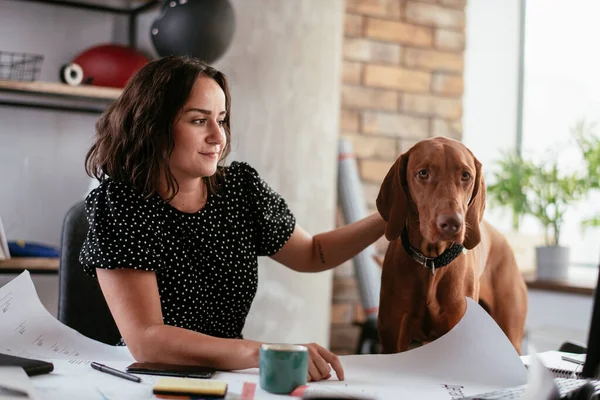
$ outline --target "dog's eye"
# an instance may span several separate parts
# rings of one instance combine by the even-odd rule
[[[429,173],[427,169],[423,169],[419,171],[418,172],[418,177],[422,179],[427,179],[429,177]]]
[[[465,171],[465,172],[462,173],[462,180],[465,181],[469,181],[471,179],[471,175],[470,173]]]

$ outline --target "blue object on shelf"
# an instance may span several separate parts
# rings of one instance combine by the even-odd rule
[[[8,246],[11,257],[41,257],[48,258],[59,257],[59,249],[51,246],[38,243],[23,241],[8,241]]]

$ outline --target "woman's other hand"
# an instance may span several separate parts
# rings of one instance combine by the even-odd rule
[[[331,369],[332,367],[337,376],[340,381],[344,380],[344,373],[343,368],[338,356],[319,345],[315,343],[305,344],[309,351],[308,376],[308,381],[316,381],[329,379],[331,376]]]

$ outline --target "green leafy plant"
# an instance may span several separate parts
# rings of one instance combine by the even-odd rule
[[[543,226],[546,246],[558,246],[560,242],[560,235],[564,220],[565,214],[572,205],[586,197],[589,191],[600,187],[600,139],[590,134],[590,126],[581,120],[573,129],[573,133],[586,164],[585,171],[578,171],[570,173],[562,173],[559,167],[557,155],[552,154],[544,160],[536,161],[529,160],[515,153],[508,152],[503,154],[497,162],[497,168],[488,180],[490,183],[486,189],[492,206],[509,209],[512,214],[512,223],[514,230],[518,229],[520,223],[525,214],[534,217]],[[584,226],[600,225],[600,215],[584,221]]]
[[[492,183],[487,185],[487,194],[490,201],[491,205],[501,208],[508,208],[511,212],[513,229],[517,230],[523,217],[529,213],[529,204],[527,200],[527,188],[530,187],[533,173],[534,165],[524,159],[515,153],[509,152],[504,152],[502,156],[497,162],[498,169],[492,175]]]
[[[575,126],[574,131],[574,137],[582,153],[585,165],[587,179],[586,184],[591,191],[600,190],[600,137],[596,133],[596,123],[588,123],[584,120],[580,120]],[[600,226],[600,214],[583,221],[583,228],[587,227]]]
[[[577,172],[569,174],[560,174],[556,156],[549,162],[534,166],[527,197],[529,214],[537,219],[544,228],[545,236],[545,245],[550,246],[558,246],[560,241],[560,234],[566,212],[571,205],[581,200],[586,196],[588,189],[585,183],[585,176]]]

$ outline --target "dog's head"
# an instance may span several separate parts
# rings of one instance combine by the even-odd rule
[[[453,242],[462,244],[468,249],[474,248],[480,241],[480,231],[479,226],[484,213],[486,192],[481,170],[481,164],[467,147],[459,141],[441,137],[437,137],[420,141],[399,157],[386,176],[381,186],[376,202],[378,211],[387,223],[385,233],[387,239],[391,241],[399,237],[406,224],[407,218],[412,214],[419,223],[409,227],[412,229],[419,229],[425,243],[432,246],[442,242]]]

